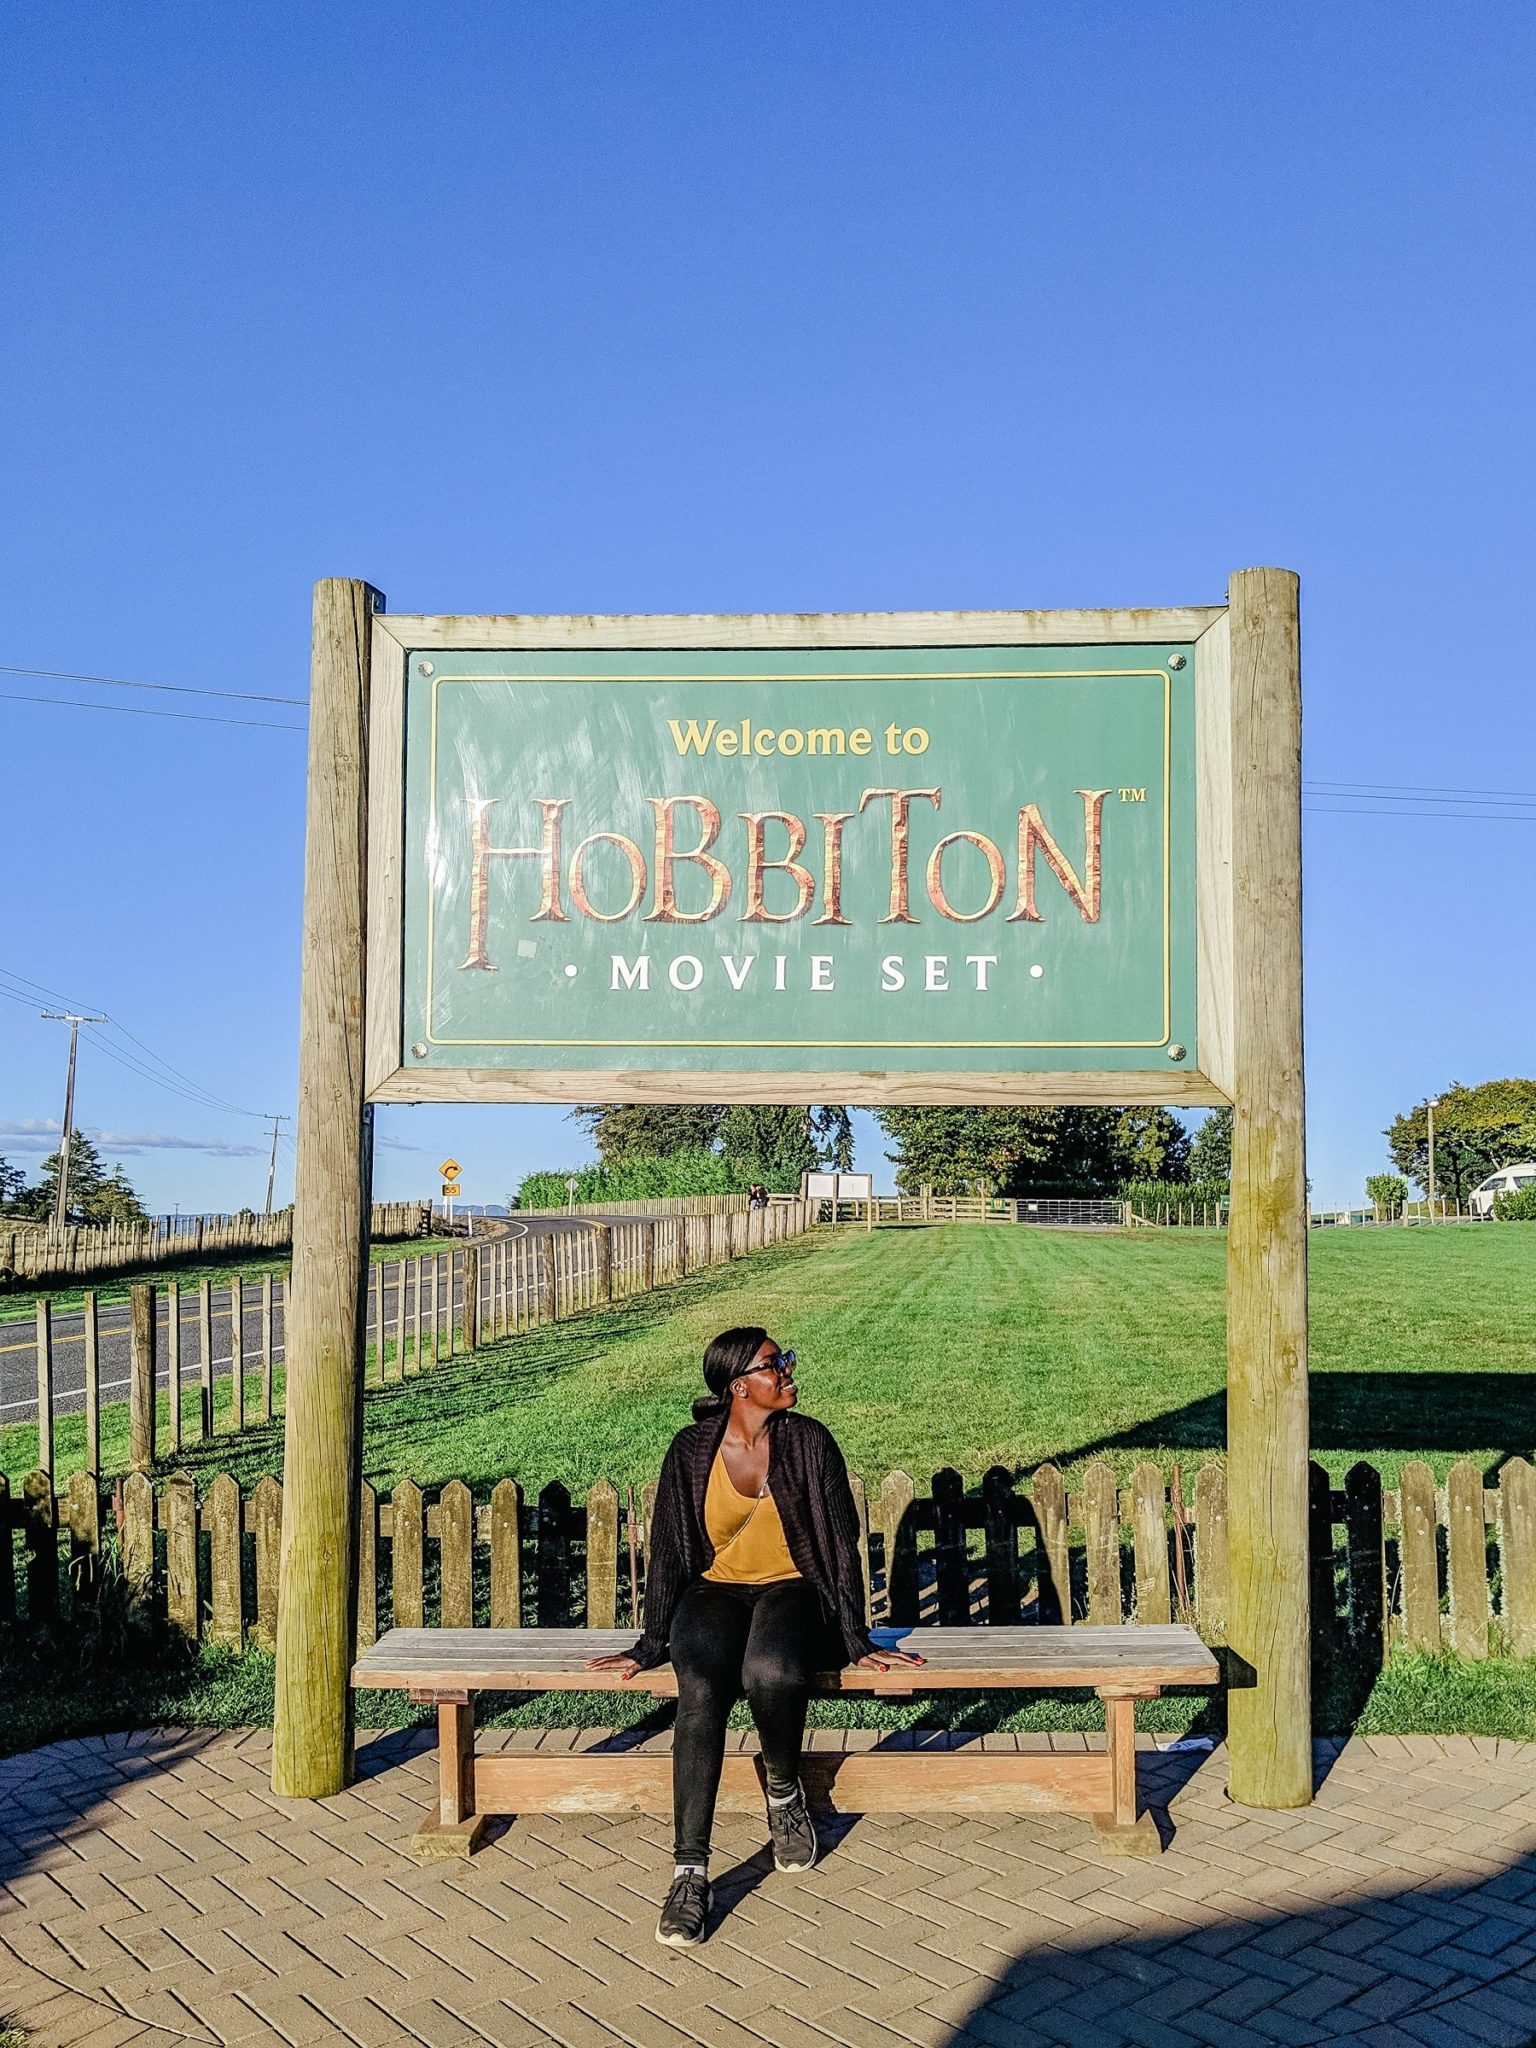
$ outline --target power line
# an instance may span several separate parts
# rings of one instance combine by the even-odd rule
[[[0,664],[0,673],[25,677],[63,680],[137,690],[193,695],[238,701],[293,705],[307,709],[307,699],[295,697],[174,685],[81,673]]]
[[[1388,795],[1408,795],[1422,797],[1464,797],[1470,799],[1500,799],[1536,803],[1536,792],[1514,792],[1453,787],[1406,785],[1388,785],[1369,783],[1303,782],[1303,792],[1357,795],[1378,792]]]
[[[153,1063],[153,1067],[121,1046],[112,1046],[99,1037],[93,1041],[95,1048],[120,1066],[199,1106],[265,1121],[265,1114],[232,1103],[180,1071],[119,1022],[108,1016],[103,1021]],[[69,1008],[80,1007],[72,999],[13,970],[0,968],[0,976],[62,1003]],[[0,983],[0,994],[24,1003],[28,1000]]]
[[[283,724],[279,722],[224,718],[202,714],[159,711],[143,707],[112,704],[98,704],[85,700],[64,699],[45,695],[0,690],[0,698],[62,708],[77,708],[120,715],[132,715],[234,726],[302,732],[307,731],[304,726]]]
[[[1416,808],[1380,809],[1351,806],[1333,806],[1316,803],[1303,803],[1303,812],[1318,815],[1351,815],[1372,817],[1384,821],[1394,819],[1438,819],[1465,824],[1473,822],[1517,822],[1536,823],[1536,812],[1506,811],[1490,811],[1486,812],[1435,810]]]

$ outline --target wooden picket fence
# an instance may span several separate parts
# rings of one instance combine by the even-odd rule
[[[1122,1487],[1101,1460],[1071,1490],[1052,1464],[1022,1482],[1000,1468],[969,1492],[955,1470],[939,1471],[921,1498],[910,1475],[893,1471],[872,1491],[851,1480],[861,1530],[867,1612],[873,1623],[1152,1623],[1188,1619],[1214,1644],[1225,1641],[1228,1592],[1227,1488],[1222,1465],[1201,1466],[1186,1494],[1178,1466],[1167,1486],[1158,1467],[1143,1463]],[[1358,1650],[1377,1657],[1394,1643],[1471,1658],[1536,1656],[1536,1470],[1515,1457],[1490,1489],[1471,1460],[1455,1465],[1442,1489],[1422,1462],[1405,1465],[1398,1488],[1384,1488],[1374,1467],[1357,1464],[1340,1490],[1312,1466],[1311,1559],[1315,1641],[1341,1628]],[[531,1499],[508,1477],[478,1500],[460,1480],[429,1492],[407,1481],[385,1499],[362,1487],[357,1630],[364,1646],[385,1626],[623,1626],[638,1618],[655,1491],[596,1483],[581,1501],[555,1482]],[[92,1474],[75,1473],[60,1493],[39,1470],[13,1500],[0,1479],[0,1526],[9,1550],[0,1573],[0,1618],[16,1640],[97,1596],[105,1547],[114,1541],[122,1572],[169,1628],[190,1639],[270,1648],[275,1639],[283,1488],[268,1475],[245,1494],[227,1473],[200,1489],[190,1476],[133,1474],[106,1493]]]
[[[144,1227],[114,1222],[103,1226],[10,1224],[0,1238],[0,1275],[8,1276],[7,1284],[65,1284],[142,1267],[248,1252],[287,1250],[292,1240],[292,1208],[265,1215],[248,1212],[232,1215],[155,1219]],[[429,1235],[433,1226],[430,1202],[374,1203],[370,1233],[376,1243]]]
[[[537,1236],[488,1235],[446,1250],[373,1264],[369,1292],[367,1385],[393,1384],[487,1342],[606,1307],[805,1232],[810,1206],[795,1200],[762,1210],[735,1209],[673,1215]],[[183,1444],[265,1423],[282,1411],[284,1383],[273,1370],[284,1357],[288,1276],[267,1274],[249,1282],[237,1274],[225,1287],[138,1284],[131,1289],[127,1394],[131,1469],[145,1470],[178,1454]],[[78,1332],[60,1338],[50,1302],[39,1300],[34,1317],[39,1469],[54,1474],[60,1347],[83,1345],[84,1468],[101,1471],[102,1313],[94,1292],[85,1293]]]

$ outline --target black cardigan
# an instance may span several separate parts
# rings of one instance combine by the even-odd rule
[[[795,1566],[819,1596],[834,1656],[840,1648],[845,1662],[854,1662],[874,1649],[867,1631],[859,1525],[843,1456],[829,1429],[814,1419],[787,1410],[770,1418],[768,1482]],[[632,1653],[646,1669],[667,1661],[672,1619],[684,1591],[704,1574],[716,1554],[705,1527],[704,1504],[709,1474],[725,1431],[729,1411],[683,1428],[674,1439],[663,1462],[648,1545],[643,1632]]]

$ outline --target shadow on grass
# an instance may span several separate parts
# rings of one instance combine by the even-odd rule
[[[1492,1452],[1489,1476],[1510,1456],[1531,1456],[1536,1446],[1536,1375],[1523,1373],[1449,1372],[1314,1371],[1310,1376],[1311,1448],[1323,1452],[1364,1449],[1425,1456],[1427,1444],[1441,1452]],[[1141,1448],[1223,1449],[1226,1437],[1226,1396],[1223,1390],[1157,1414],[1124,1429],[1089,1440],[1063,1453],[1054,1462],[1065,1468],[1094,1457]]]

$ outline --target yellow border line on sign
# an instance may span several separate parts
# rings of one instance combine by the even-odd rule
[[[764,673],[654,674],[531,673],[506,675],[444,674],[432,678],[429,768],[428,844],[437,842],[438,693],[445,684],[550,683],[719,684],[733,682],[834,682],[1041,681],[1136,678],[1159,678],[1163,686],[1163,1036],[1152,1040],[969,1040],[817,1039],[634,1038],[446,1038],[432,1029],[435,994],[435,890],[427,885],[427,979],[424,1036],[429,1044],[451,1048],[488,1047],[750,1049],[783,1049],[818,1046],[833,1050],[1107,1050],[1158,1049],[1171,1039],[1171,678],[1166,667],[1033,671],[938,671],[883,673]]]

